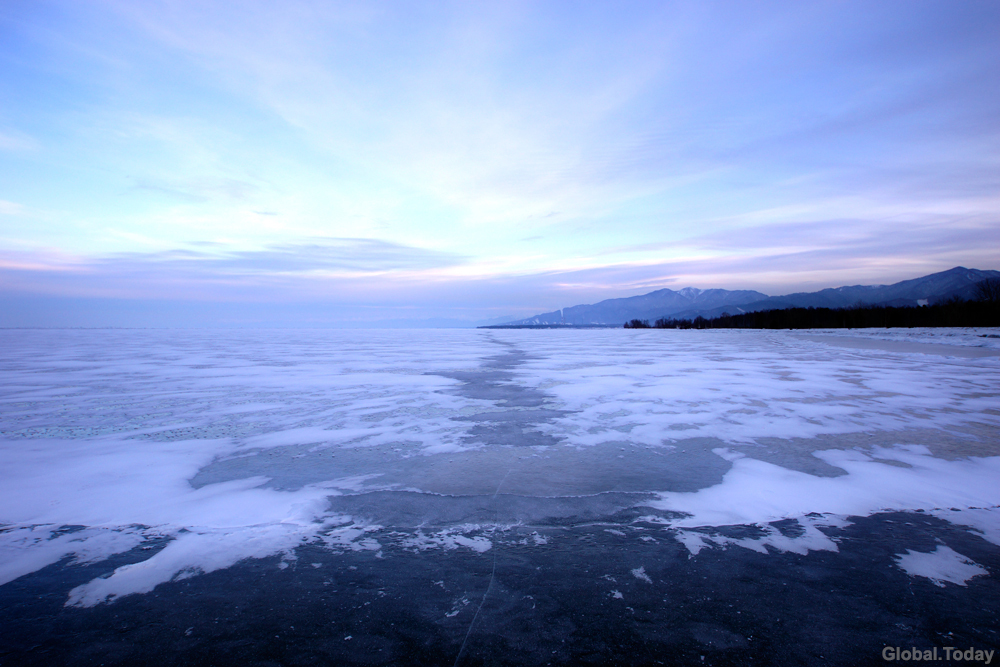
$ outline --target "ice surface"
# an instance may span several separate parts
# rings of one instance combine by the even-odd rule
[[[132,548],[149,536],[174,538],[168,546],[143,562],[119,568],[110,578],[98,580],[72,591],[70,604],[89,605],[124,594],[149,591],[156,585],[191,572],[209,572],[248,558],[288,552],[310,538],[342,543],[344,517],[327,512],[329,496],[361,488],[366,477],[332,478],[291,491],[267,488],[268,477],[254,476],[194,488],[188,481],[214,459],[246,455],[265,456],[276,448],[305,443],[329,447],[372,447],[387,442],[404,442],[419,452],[460,436],[464,428],[448,418],[476,402],[438,391],[456,382],[423,371],[472,367],[491,350],[485,345],[451,345],[445,333],[413,349],[373,332],[363,337],[303,334],[277,340],[268,334],[184,332],[46,332],[5,332],[3,441],[0,450],[0,520],[7,528],[0,536],[0,550],[9,555],[0,569],[0,584],[71,555],[78,562],[99,559]],[[86,530],[59,536],[65,525],[86,526]]]
[[[672,525],[684,527],[767,523],[786,518],[801,517],[813,513],[865,516],[879,511],[896,510],[932,510],[944,507],[993,507],[1000,504],[1000,457],[972,458],[955,462],[934,458],[924,446],[910,446],[889,450],[876,447],[872,457],[857,451],[824,451],[816,455],[847,471],[847,475],[831,478],[817,477],[740,455],[735,456],[734,465],[721,484],[692,493],[666,493],[649,505],[655,508],[685,513],[687,517],[673,521]],[[894,461],[904,463],[906,468],[889,464]]]
[[[559,548],[560,534],[549,526],[592,520],[618,540],[676,538],[694,558],[705,548],[743,547],[760,553],[838,551],[828,529],[877,512],[922,510],[1000,545],[999,359],[960,358],[836,348],[782,332],[748,331],[10,331],[0,333],[0,585],[59,563],[92,563],[134,549],[139,560],[71,590],[67,604],[88,606],[151,590],[161,583],[229,567],[243,559],[282,556],[289,563],[304,544],[336,551],[438,551],[491,559],[507,539],[537,549]],[[935,342],[974,344],[979,333],[934,331]],[[733,525],[756,526],[743,535],[721,529]],[[632,574],[643,583],[647,571],[640,565]]]
[[[937,585],[943,587],[946,581],[961,586],[966,586],[967,582],[975,577],[989,574],[986,569],[946,546],[940,545],[931,553],[916,552],[909,550],[904,554],[897,556],[897,565],[911,576],[918,576],[927,578]]]
[[[700,551],[708,547],[722,547],[737,546],[764,554],[768,553],[767,546],[779,552],[789,552],[803,555],[813,551],[838,551],[837,544],[819,528],[826,526],[844,526],[843,522],[834,517],[820,515],[818,516],[804,516],[796,519],[796,524],[800,530],[800,534],[791,536],[784,533],[773,525],[765,524],[759,529],[763,534],[757,537],[733,537],[722,534],[704,531],[680,530],[674,535],[688,550],[692,556],[697,556]]]
[[[969,414],[996,408],[995,384],[1000,358],[933,360],[924,355],[888,355],[875,350],[838,350],[782,332],[738,331],[672,331],[667,335],[654,330],[638,332],[625,344],[618,331],[594,332],[591,345],[567,345],[566,332],[556,332],[531,346],[537,357],[525,363],[526,381],[556,396],[570,414],[547,429],[557,429],[571,444],[588,445],[614,439],[651,445],[685,437],[714,437],[726,442],[751,442],[764,437],[786,438],[908,428],[923,421],[927,427],[969,423]],[[997,414],[984,417],[995,427]]]
[[[922,327],[905,328],[820,329],[810,330],[809,334],[841,336],[878,340],[920,343],[983,348],[1000,351],[1000,328],[988,327],[936,328]]]

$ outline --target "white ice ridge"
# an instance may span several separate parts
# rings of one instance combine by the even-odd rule
[[[678,528],[728,525],[765,524],[782,519],[804,517],[812,513],[845,516],[867,516],[877,512],[893,510],[937,510],[943,508],[992,508],[1000,505],[1000,457],[976,457],[950,461],[933,457],[926,447],[913,445],[893,448],[875,448],[870,456],[857,451],[827,450],[814,455],[848,472],[840,477],[818,477],[720,449],[716,453],[731,460],[733,465],[719,484],[693,492],[665,492],[649,505],[659,509],[686,513],[686,517],[671,521],[671,525]],[[996,526],[1000,512],[992,511],[992,520],[981,516],[982,523]],[[996,532],[984,532],[984,537],[999,544]],[[936,515],[951,521],[951,512]],[[892,465],[885,461],[897,461],[907,466]]]
[[[927,553],[908,550],[905,554],[901,554],[896,557],[898,566],[911,576],[920,576],[928,579],[937,585],[943,587],[947,581],[964,587],[974,577],[987,575],[989,571],[946,546],[940,545],[932,552]]]

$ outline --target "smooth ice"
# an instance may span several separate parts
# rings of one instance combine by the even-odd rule
[[[856,517],[895,511],[924,511],[1000,544],[1000,450],[1000,357],[919,353],[906,348],[851,348],[788,332],[576,330],[334,331],[9,330],[0,332],[0,585],[54,564],[96,562],[156,541],[167,543],[148,557],[71,590],[66,604],[86,607],[153,590],[156,585],[275,555],[292,562],[303,545],[378,553],[461,549],[491,559],[515,526],[539,527],[518,543],[552,549],[561,537],[548,528],[562,520],[623,516],[610,530],[641,532],[644,539],[677,540],[695,558],[705,549],[736,547],[768,552],[838,551],[827,531]],[[973,572],[944,545],[933,556],[901,555],[896,565],[912,575],[957,582]],[[909,331],[896,337],[910,343],[996,348],[993,331]],[[755,527],[735,537],[727,526]],[[851,332],[881,341],[888,334]]]

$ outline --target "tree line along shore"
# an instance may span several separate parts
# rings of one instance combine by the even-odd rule
[[[1000,327],[1000,280],[989,279],[977,284],[976,299],[971,301],[954,298],[942,303],[920,306],[887,306],[859,304],[848,308],[798,307],[732,314],[725,313],[713,318],[698,317],[691,319],[660,318],[651,324],[648,320],[633,319],[625,323],[624,328],[697,329],[792,329],[952,327]]]

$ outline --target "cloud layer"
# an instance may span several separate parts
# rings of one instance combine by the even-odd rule
[[[80,3],[18,4],[0,12],[0,245],[4,294],[152,299],[268,299],[276,303],[323,296],[380,309],[402,294],[423,310],[460,315],[514,308],[518,315],[677,283],[777,291],[850,283],[888,282],[958,265],[994,268],[1000,185],[1000,56],[994,44],[1000,9],[990,3],[905,2],[863,3],[640,3],[624,7],[558,3],[451,4],[245,3],[238,8],[194,2]]]

